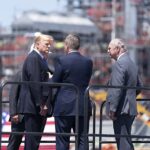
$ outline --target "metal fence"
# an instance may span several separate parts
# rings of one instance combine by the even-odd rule
[[[56,83],[40,82],[7,82],[3,84],[1,84],[0,89],[0,102],[1,100],[0,105],[0,120],[2,120],[2,103],[9,103],[9,101],[3,101],[2,94],[4,87],[9,84],[26,84],[28,85],[35,84],[44,86],[48,86],[52,88],[60,88],[62,86],[67,86],[73,88],[74,88],[74,89],[76,93],[76,113],[77,111],[75,118],[76,119],[75,126],[75,133],[45,133],[33,132],[35,133],[31,132],[2,132],[2,122],[0,122],[0,150],[2,149],[2,143],[5,141],[2,141],[2,135],[5,134],[19,134],[17,135],[21,134],[25,135],[26,134],[30,134],[38,136],[38,135],[53,136],[73,136],[75,137],[75,141],[73,141],[75,144],[75,149],[77,150],[78,148],[78,131],[79,127],[78,129],[79,115],[78,113],[79,109],[79,91],[77,87],[75,85],[66,83]],[[47,141],[49,142],[53,142],[55,143],[56,141]],[[48,142],[46,141],[41,141],[45,143]]]
[[[86,89],[84,97],[84,134],[85,140],[84,149],[85,149],[90,146],[88,145],[91,144],[92,146],[92,150],[96,150],[96,146],[95,139],[98,138],[99,142],[99,150],[102,150],[102,144],[107,143],[117,143],[114,141],[104,141],[103,142],[102,137],[127,137],[127,135],[122,135],[106,134],[102,134],[102,130],[103,126],[102,121],[103,123],[103,110],[105,103],[105,102],[102,103],[100,108],[99,127],[99,133],[96,133],[96,108],[95,103],[91,101],[92,103],[92,133],[88,134],[86,133],[88,126],[87,127],[88,117],[88,100],[90,99],[89,94],[89,90],[92,88],[101,88],[105,89],[112,88],[133,89],[142,90],[150,90],[150,87],[133,87],[119,86],[91,85]],[[2,103],[9,103],[9,101],[3,101],[2,94],[3,90],[6,85],[13,84],[39,84],[43,86],[48,86],[52,88],[58,88],[62,86],[68,86],[74,88],[76,92],[76,113],[77,111],[76,118],[76,129],[75,133],[49,133],[23,132],[11,132],[13,134],[24,134],[22,135],[29,134],[37,135],[54,136],[71,136],[75,137],[75,140],[70,141],[71,143],[75,143],[75,150],[78,150],[78,132],[79,126],[78,128],[79,117],[79,113],[78,115],[79,109],[79,92],[78,88],[74,85],[72,84],[62,83],[58,83],[38,82],[6,82],[0,86],[0,101],[1,99],[0,108],[0,120],[2,120]],[[6,132],[2,132],[2,122],[0,122],[0,150],[1,150],[3,141],[2,140],[2,135],[5,134],[10,134],[10,132]],[[140,135],[131,135],[131,138],[142,139],[150,139],[150,136]],[[132,141],[135,143],[150,143],[150,141],[136,140]],[[56,143],[56,141],[41,141],[41,143]],[[87,141],[86,142],[87,136],[89,139],[89,136],[91,140]],[[142,99],[142,101],[150,101],[147,99]]]
[[[116,141],[104,141],[103,142],[102,137],[127,137],[127,135],[122,135],[106,134],[102,134],[102,130],[103,124],[102,126],[103,120],[103,110],[105,102],[106,101],[102,102],[101,106],[100,106],[99,127],[99,133],[97,134],[95,134],[95,127],[93,127],[93,133],[91,134],[86,134],[85,132],[85,140],[87,136],[88,137],[92,136],[93,138],[93,149],[91,150],[95,150],[95,144],[94,146],[95,142],[94,140],[97,136],[99,139],[99,150],[102,150],[102,144],[107,143],[116,143]],[[88,114],[88,105],[87,100],[89,96],[89,90],[93,88],[97,88],[101,89],[100,88],[104,89],[113,88],[130,89],[143,90],[150,90],[150,87],[137,87],[121,86],[116,86],[100,85],[92,85],[88,87],[85,92],[84,105],[85,109],[84,112],[85,118],[84,118],[85,120],[83,121],[87,122]],[[130,138],[143,139],[150,139],[150,136],[140,135],[133,135],[131,134]],[[150,141],[137,140],[135,140],[131,142],[135,143],[150,143]],[[150,101],[150,99],[137,99],[137,101]],[[85,122],[84,128],[86,132],[87,127]],[[97,120],[94,120],[94,122],[93,126],[95,126],[95,121]],[[93,120],[95,117],[96,116],[93,116]],[[88,145],[88,144],[89,143],[85,144]]]

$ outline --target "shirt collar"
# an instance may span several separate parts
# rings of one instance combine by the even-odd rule
[[[70,53],[77,52],[78,54],[78,51],[76,50],[71,50],[67,53],[69,54]]]
[[[116,59],[119,60],[120,58],[121,57],[127,52],[123,52],[125,53],[120,54],[118,58]]]
[[[38,53],[43,60],[44,56],[35,48],[34,47],[34,51]]]

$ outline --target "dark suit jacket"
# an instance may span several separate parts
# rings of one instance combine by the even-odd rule
[[[36,84],[29,85],[25,84],[21,86],[21,92],[19,98],[18,109],[20,113],[39,114],[41,104],[47,103],[47,99],[49,94],[49,87]],[[27,57],[24,63],[22,73],[22,80],[25,81],[45,82],[49,81],[48,80],[48,72],[50,71],[47,64],[43,58],[35,51],[33,50]]]
[[[108,94],[106,100],[106,110],[107,114],[111,111],[115,112],[117,116],[118,115],[123,114],[128,114],[132,116],[138,115],[137,114],[136,95],[140,92],[133,89],[127,89],[111,88],[109,89],[108,90]],[[112,68],[112,73],[109,81],[109,85],[118,86],[133,86],[133,87],[137,86],[141,86],[142,84],[139,78],[138,74],[138,70],[136,66],[132,61],[128,55],[129,54],[125,53],[116,61]]]
[[[15,115],[18,115],[17,104],[18,104],[18,100],[20,92],[20,88],[22,86],[19,84],[12,84],[10,89],[9,96],[9,103],[10,101],[9,107],[10,115],[10,119],[11,121],[11,117]],[[21,70],[16,73],[18,74],[15,74],[12,80],[12,81],[16,82],[14,81],[19,82],[22,80],[22,72]],[[23,118],[23,115],[19,115],[20,122]]]
[[[76,85],[79,89],[80,94],[79,95],[79,115],[82,116],[84,115],[84,110],[83,106],[84,100],[84,93],[89,83],[92,72],[92,62],[90,59],[83,56],[79,53],[77,52],[73,52],[59,58],[58,59],[57,63],[56,63],[54,75],[53,74],[52,80],[53,82],[66,83],[70,83]],[[76,114],[76,93],[74,89],[75,88],[64,86],[62,87],[61,87],[57,93],[56,100],[55,98],[54,116],[75,116]],[[91,114],[91,109],[90,100],[89,103],[89,111]]]

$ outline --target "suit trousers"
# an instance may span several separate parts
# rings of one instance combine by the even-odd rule
[[[74,133],[75,131],[75,116],[55,116],[55,123],[56,133],[71,133],[71,130],[72,128]],[[87,150],[89,149],[89,146],[86,145],[86,149],[84,147],[85,142],[84,131],[84,117],[82,116],[83,117],[79,117],[79,127],[78,131],[79,135],[78,142],[79,146],[78,144],[78,150]],[[70,136],[67,136],[59,135],[57,136],[56,137],[56,150],[69,150],[70,140]],[[87,125],[89,130],[89,118],[88,120],[88,124]],[[86,140],[87,143],[86,144],[88,143],[88,137]],[[88,134],[88,131],[87,132]]]
[[[7,150],[19,150],[19,147],[22,141],[22,139],[23,135],[18,135],[10,134],[9,141],[7,148]],[[11,123],[11,131],[14,132],[24,132],[25,128],[24,118],[23,120],[22,118],[21,122],[20,122],[17,124],[16,124],[12,122]]]
[[[131,134],[131,129],[135,116],[129,116],[128,114],[124,114],[116,117],[118,118],[114,121],[113,122],[114,131],[115,135],[126,135],[130,136]],[[132,142],[131,137],[116,137],[117,146],[118,150],[134,150],[134,148]]]
[[[26,115],[24,115],[25,121],[25,128],[26,132],[43,132],[46,122],[46,118],[39,115],[24,114]],[[35,135],[27,134],[29,135],[25,135],[25,150],[38,150],[40,142],[42,136],[40,135]]]

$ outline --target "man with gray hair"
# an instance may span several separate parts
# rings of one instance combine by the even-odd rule
[[[79,145],[78,146],[78,150],[88,150],[88,144],[87,146],[86,144],[87,148],[84,148],[85,141],[84,140],[84,115],[84,93],[89,83],[91,77],[92,71],[92,61],[88,58],[85,57],[80,54],[78,50],[80,46],[80,40],[78,36],[73,34],[69,34],[65,39],[64,44],[64,50],[65,48],[66,55],[59,58],[58,58],[54,74],[52,78],[53,82],[66,83],[71,83],[78,87],[79,91],[79,112],[76,111],[76,99],[77,97],[75,89],[71,87],[65,86],[60,87],[55,100],[54,113],[55,121],[56,133],[70,133],[72,128],[74,132],[76,132],[75,123],[75,117],[78,112],[79,116],[79,126],[78,131],[79,135],[78,140]],[[56,150],[69,150],[70,136],[66,136],[58,135],[60,136],[56,136]],[[91,109],[90,100],[89,102],[89,119],[90,117],[91,113]],[[88,123],[87,127],[88,125],[89,127],[89,121]]]
[[[106,101],[106,112],[107,114],[113,122],[114,133],[118,135],[126,135],[129,137],[116,137],[117,146],[118,150],[134,150],[130,135],[131,135],[131,130],[132,124],[137,113],[136,95],[141,91],[134,89],[113,88],[109,88],[108,91]],[[141,86],[141,82],[138,75],[138,70],[136,66],[132,61],[128,55],[124,42],[120,39],[114,39],[109,43],[108,50],[108,54],[116,61],[113,66],[111,76],[109,82],[109,86],[130,86],[132,87]]]

